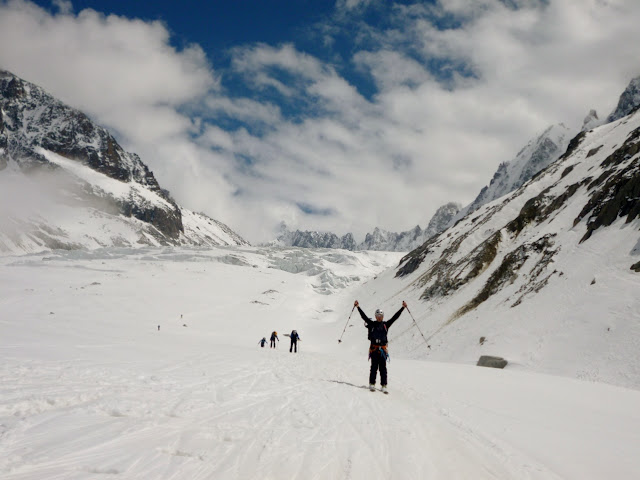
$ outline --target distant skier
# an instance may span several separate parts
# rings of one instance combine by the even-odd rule
[[[276,339],[279,343],[279,339],[276,331],[273,331],[270,338],[270,348],[276,348]]]
[[[291,340],[290,350],[290,354],[294,349],[296,354],[297,352],[297,343],[300,338],[296,330],[292,330],[291,334],[289,335]]]
[[[258,342],[263,349],[264,347],[265,346],[267,342],[266,337],[264,337]]]
[[[389,357],[387,343],[387,333],[388,329],[400,316],[402,312],[408,305],[403,300],[401,309],[397,311],[390,320],[383,322],[384,312],[378,308],[375,313],[376,322],[371,319],[359,308],[359,303],[356,299],[353,306],[357,307],[368,331],[368,339],[370,340],[369,357],[371,361],[371,366],[369,380],[369,387],[371,391],[375,390],[376,377],[378,369],[380,370],[381,384],[383,393],[388,393],[387,388],[387,372],[386,363]]]

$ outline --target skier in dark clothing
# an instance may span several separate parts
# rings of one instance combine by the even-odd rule
[[[297,343],[300,338],[296,330],[293,330],[289,336],[290,336],[291,341],[290,350],[290,354],[294,348],[295,352],[296,354],[297,352]]]
[[[279,339],[275,330],[274,332],[272,332],[270,339],[270,348],[276,348],[276,339],[279,343]]]
[[[368,330],[368,338],[371,342],[369,350],[369,357],[371,361],[371,365],[369,381],[369,386],[371,391],[375,390],[377,371],[380,370],[382,392],[387,393],[387,372],[386,363],[389,357],[387,346],[387,333],[388,329],[400,316],[402,312],[408,305],[403,300],[401,309],[396,312],[391,319],[385,322],[383,321],[384,315],[383,310],[377,309],[375,313],[375,321],[370,318],[359,308],[359,303],[356,299],[353,306],[357,307],[361,317],[364,321],[365,325]]]
[[[263,349],[264,347],[267,342],[266,337],[264,337],[258,342]]]

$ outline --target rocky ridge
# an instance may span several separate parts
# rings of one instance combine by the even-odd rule
[[[460,209],[460,205],[452,202],[439,208],[429,222],[426,228],[422,229],[419,225],[410,230],[398,233],[385,230],[377,227],[371,232],[366,234],[364,241],[357,243],[352,234],[348,233],[342,237],[330,232],[306,231],[290,231],[285,224],[281,223],[279,233],[276,240],[269,244],[281,246],[291,246],[305,248],[335,248],[353,251],[363,250],[382,251],[396,251],[400,252],[409,251],[417,247],[433,236],[445,229],[452,219]]]

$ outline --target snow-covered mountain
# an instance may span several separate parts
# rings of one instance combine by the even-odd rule
[[[571,131],[563,123],[549,127],[543,132],[530,141],[521,149],[513,160],[501,163],[490,182],[488,186],[483,187],[477,197],[468,205],[460,210],[453,220],[454,222],[462,218],[469,213],[474,211],[483,205],[507,194],[517,189],[542,170],[559,158],[565,151],[571,137]]]
[[[153,174],[136,154],[125,152],[109,132],[93,123],[86,115],[58,101],[39,87],[23,80],[9,72],[0,70],[0,181],[3,185],[0,213],[0,252],[27,252],[57,248],[69,249],[145,245],[240,245],[248,243],[225,225],[202,214],[192,212],[180,207],[158,183]]]
[[[300,247],[305,248],[336,248],[354,251],[362,250],[408,252],[418,247],[434,235],[444,230],[462,207],[458,204],[451,202],[440,207],[433,216],[424,230],[418,225],[412,229],[404,232],[392,232],[376,227],[373,232],[367,233],[363,242],[357,244],[352,234],[348,233],[342,237],[330,232],[306,231],[289,231],[285,223],[281,223],[277,239],[271,245]]]
[[[632,79],[627,87],[620,97],[617,105],[613,112],[607,117],[607,122],[612,122],[630,114],[640,106],[640,76]]]
[[[560,159],[516,191],[483,206],[402,259],[398,268],[378,277],[361,296],[371,304],[379,291],[384,293],[384,299],[396,304],[406,297],[418,296],[421,301],[413,313],[430,346],[428,353],[418,347],[424,340],[412,330],[404,331],[398,341],[406,351],[437,360],[471,362],[484,353],[497,354],[517,364],[539,371],[613,383],[638,389],[640,381],[640,240],[640,110],[633,114],[576,136]],[[564,354],[563,346],[571,343],[571,355],[578,355],[579,361]]]
[[[488,186],[483,187],[477,197],[468,205],[461,209],[453,219],[450,226],[483,205],[518,189],[538,173],[558,159],[565,151],[571,137],[578,131],[567,128],[563,123],[549,127],[541,134],[530,141],[516,156],[513,160],[500,164]],[[580,131],[585,132],[604,124],[612,122],[630,114],[640,106],[640,77],[636,77],[630,81],[624,92],[620,95],[618,105],[606,120],[601,120],[596,111],[592,109],[585,117]]]

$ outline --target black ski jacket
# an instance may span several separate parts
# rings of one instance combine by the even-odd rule
[[[368,317],[362,310],[359,306],[357,307],[361,317],[364,321],[370,333],[373,326],[379,322]],[[383,323],[388,331],[389,327],[399,318],[401,314],[404,309],[404,305],[394,314],[390,320],[381,322]]]

